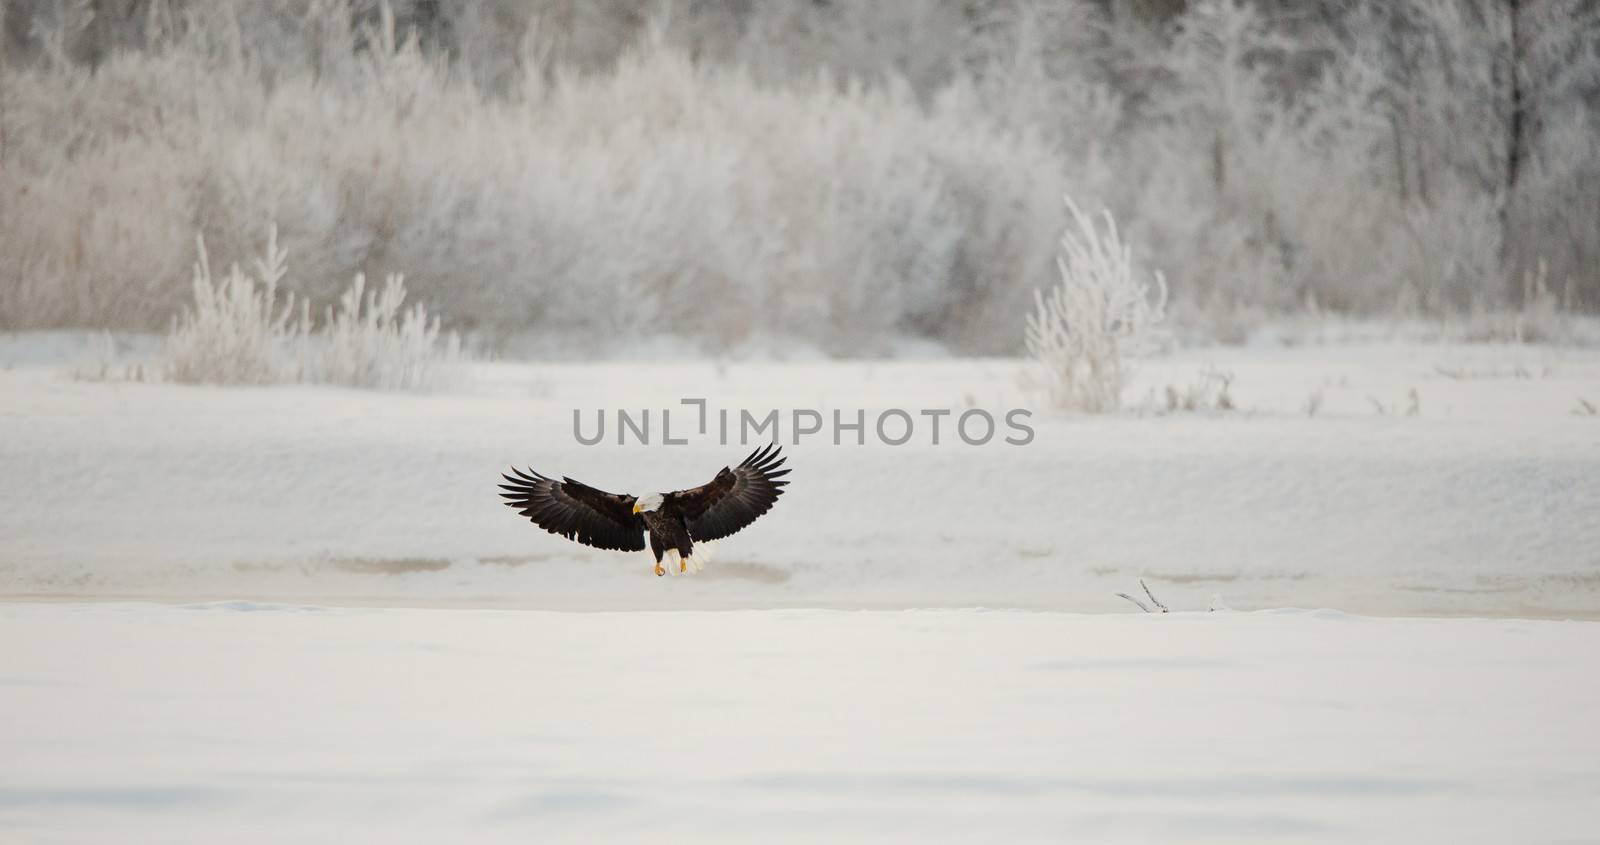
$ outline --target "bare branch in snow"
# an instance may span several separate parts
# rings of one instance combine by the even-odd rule
[[[1155,597],[1142,577],[1139,582],[1145,593],[1150,599],[1153,604],[1160,609],[1162,613],[1170,612],[1168,607]]]
[[[1154,607],[1159,610],[1154,610],[1138,599],[1126,593],[1119,592],[1115,595],[1137,605],[1144,613],[1169,613],[1170,609],[1155,596],[1143,578],[1139,578],[1139,584]]]
[[[1138,606],[1143,612],[1148,613],[1153,612],[1147,606],[1137,599],[1128,594],[1123,592],[1118,592],[1116,595]]]

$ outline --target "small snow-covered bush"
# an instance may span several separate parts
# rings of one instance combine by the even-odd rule
[[[1225,412],[1235,410],[1235,404],[1230,391],[1233,380],[1233,374],[1208,366],[1201,370],[1195,380],[1184,386],[1169,384],[1162,390],[1163,404],[1160,412],[1164,414]]]
[[[262,257],[256,261],[255,274],[248,274],[234,263],[221,281],[214,281],[204,238],[197,238],[198,257],[193,268],[193,303],[178,319],[166,341],[163,352],[165,376],[174,382],[197,384],[268,384],[298,380],[301,371],[295,358],[310,331],[304,306],[296,320],[294,296],[287,293],[279,304],[278,286],[286,272],[286,254],[278,247],[275,227]]]
[[[1130,369],[1130,359],[1146,351],[1163,319],[1168,290],[1160,272],[1153,273],[1154,286],[1139,279],[1133,264],[1131,248],[1123,243],[1110,211],[1102,212],[1103,228],[1067,197],[1065,202],[1071,221],[1061,238],[1057,266],[1061,281],[1047,293],[1035,292],[1035,309],[1027,319],[1024,339],[1029,353],[1046,371],[1046,392],[1053,407],[1098,413],[1117,409]]]
[[[381,290],[367,292],[364,276],[358,274],[319,328],[312,325],[307,301],[278,291],[287,270],[287,252],[277,245],[277,229],[273,227],[264,253],[250,274],[233,264],[221,282],[214,281],[204,240],[198,239],[199,257],[194,266],[193,303],[178,319],[164,344],[162,373],[174,382],[201,384],[266,384],[304,382],[390,390],[417,390],[437,386],[461,357],[459,338],[453,333],[441,336],[439,317],[429,315],[421,305],[403,308],[406,293],[401,275],[390,275]]]
[[[365,276],[359,275],[340,299],[337,310],[330,307],[322,332],[312,373],[315,382],[391,390],[412,390],[436,385],[449,367],[460,358],[460,340],[453,332],[441,337],[439,317],[430,315],[419,303],[403,309],[406,294],[401,275],[389,275],[380,291],[365,292]]]

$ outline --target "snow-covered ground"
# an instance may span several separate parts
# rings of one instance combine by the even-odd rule
[[[1591,842],[1600,780],[1600,620],[1600,599],[1600,350],[1368,343],[1191,350],[1149,362],[1125,397],[1133,410],[1098,419],[1036,411],[1031,444],[965,446],[950,431],[934,446],[919,411],[1031,407],[1020,361],[943,359],[924,348],[899,361],[480,363],[450,392],[416,396],[318,388],[221,389],[72,379],[81,339],[0,337],[0,842],[534,841],[1206,841]],[[656,579],[646,556],[593,551],[544,534],[499,504],[497,475],[513,463],[635,494],[697,485],[750,449],[700,433],[682,398],[704,398],[712,412],[779,409],[794,482],[773,512],[726,542],[702,575]],[[571,415],[628,410],[674,410],[675,446],[614,445],[578,445]],[[792,408],[867,413],[869,446],[833,445],[830,427],[793,445]],[[1207,372],[1228,374],[1231,411],[1166,413],[1168,386],[1180,397]],[[908,446],[878,444],[871,421],[898,406],[920,425]],[[1144,580],[1175,610],[1231,610],[1146,616],[1114,596]]]
[[[946,429],[937,447],[922,428],[907,446],[834,446],[826,433],[787,447],[794,483],[773,513],[722,545],[712,566],[698,577],[656,580],[645,556],[595,551],[544,534],[498,503],[497,476],[513,463],[636,494],[697,485],[750,449],[696,435],[684,397],[704,397],[712,410],[816,408],[825,414],[889,408],[1003,411],[1033,404],[1020,384],[1021,362],[1009,360],[759,363],[480,364],[454,392],[419,396],[318,388],[213,388],[73,381],[62,358],[15,341],[14,364],[0,371],[0,596],[253,600],[570,609],[985,606],[1090,611],[1130,611],[1114,594],[1144,577],[1176,609],[1205,609],[1216,596],[1235,609],[1320,605],[1360,613],[1600,617],[1600,422],[1582,403],[1600,404],[1600,350],[1528,346],[1362,345],[1230,348],[1184,352],[1146,364],[1126,396],[1135,411],[1103,419],[1035,413],[1031,445],[964,446]],[[675,411],[674,436],[690,435],[688,446],[614,446],[577,444],[572,412],[645,408]],[[1231,374],[1232,413],[1162,414],[1167,385],[1183,391],[1207,368]]]
[[[1600,777],[1600,623],[1477,619],[1378,619],[1315,611],[1120,616],[976,610],[593,613],[475,610],[331,609],[237,602],[199,605],[32,603],[0,606],[0,839],[9,842],[702,842],[939,841],[1592,843]]]

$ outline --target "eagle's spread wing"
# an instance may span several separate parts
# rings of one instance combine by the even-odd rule
[[[559,482],[530,470],[525,474],[513,468],[512,474],[503,476],[509,484],[500,485],[506,504],[548,531],[596,548],[625,551],[639,551],[645,548],[643,520],[633,512],[634,496],[607,493],[567,477]]]
[[[677,506],[684,515],[691,537],[697,541],[717,540],[738,532],[770,509],[788,482],[779,479],[790,471],[777,469],[784,463],[776,443],[753,453],[734,469],[723,468],[711,482],[696,488],[667,494],[666,498]]]

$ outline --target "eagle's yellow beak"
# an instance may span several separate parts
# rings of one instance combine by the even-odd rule
[[[639,514],[641,511],[638,503],[636,502],[632,509],[633,514]]]

